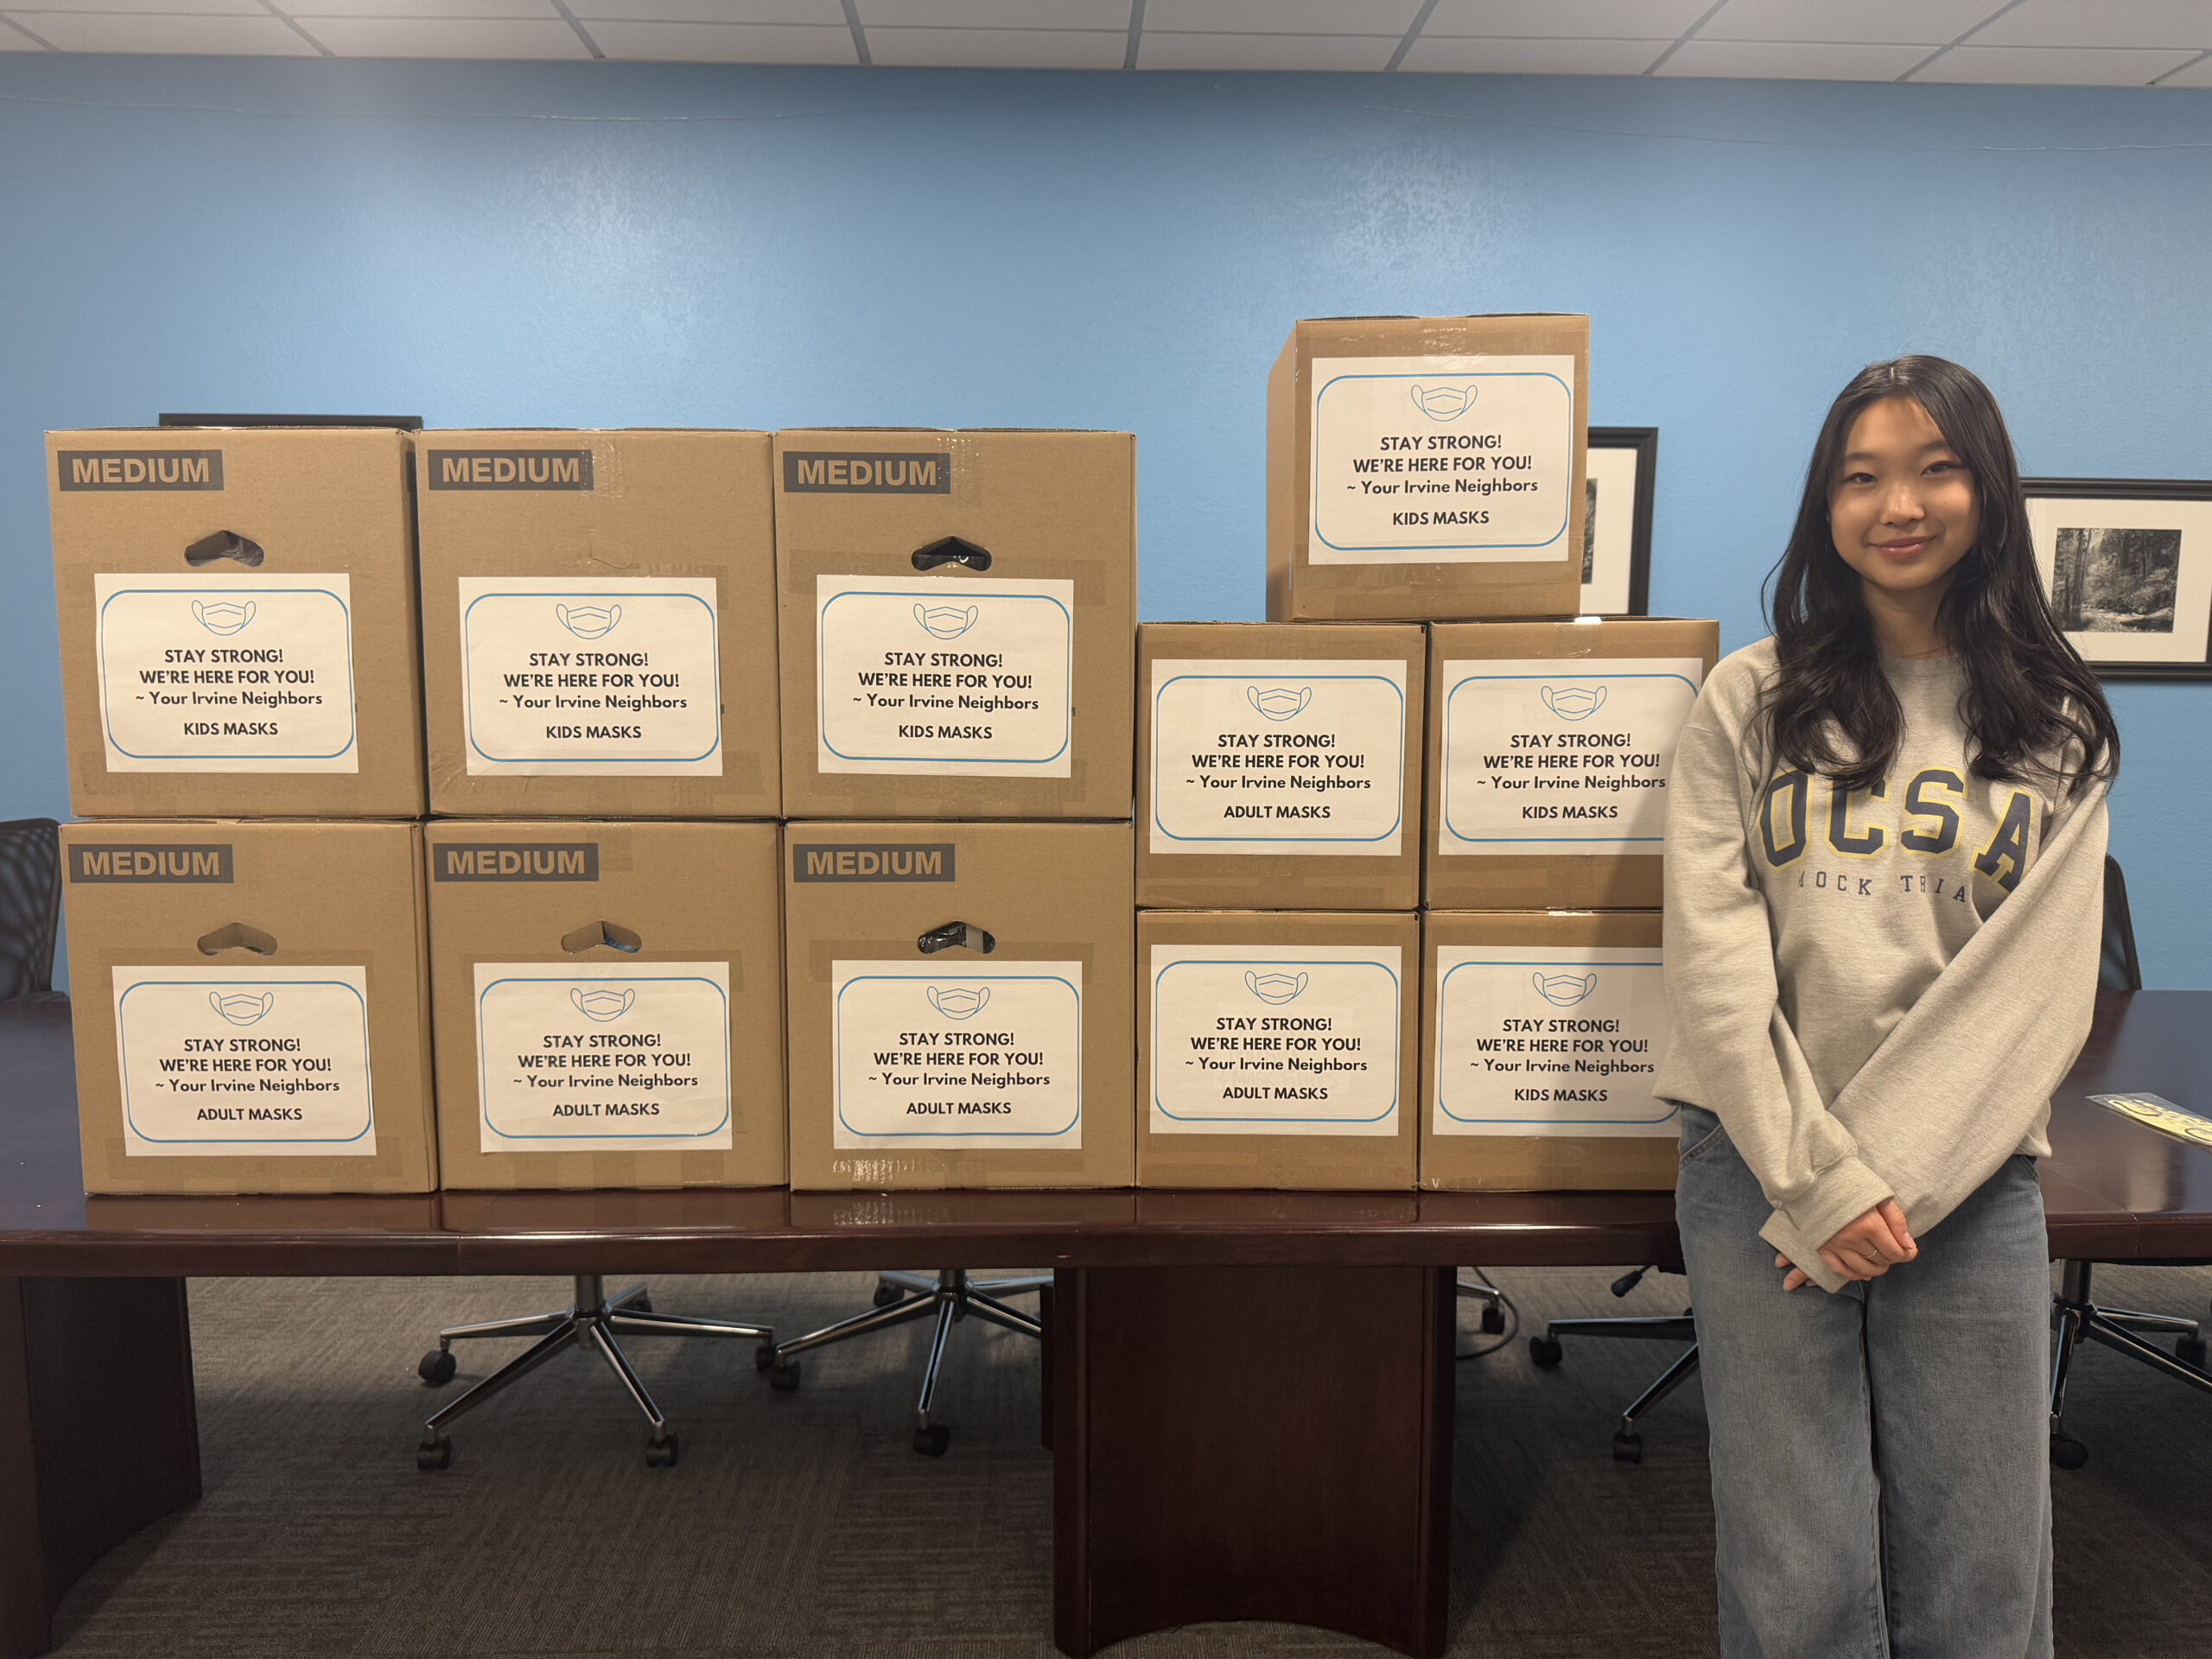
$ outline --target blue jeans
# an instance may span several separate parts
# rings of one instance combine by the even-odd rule
[[[1676,1209],[1699,1336],[1716,1522],[1719,1627],[1723,1659],[2047,1659],[2052,1650],[2047,1377],[2050,1292],[2044,1217],[2032,1159],[2017,1154],[1923,1240],[1918,1259],[1832,1296],[1813,1285],[1784,1294],[1772,1248],[1756,1236],[1772,1208],[1713,1114],[1685,1105]]]

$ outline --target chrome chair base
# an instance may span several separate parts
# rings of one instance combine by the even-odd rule
[[[645,1457],[648,1466],[671,1467],[678,1460],[678,1439],[621,1348],[617,1337],[671,1337],[747,1339],[762,1344],[755,1363],[765,1370],[774,1348],[773,1331],[768,1326],[654,1313],[643,1283],[608,1298],[601,1275],[576,1275],[573,1301],[566,1310],[451,1327],[440,1332],[437,1348],[424,1355],[416,1370],[425,1383],[435,1388],[451,1381],[457,1367],[450,1348],[454,1341],[493,1338],[534,1337],[539,1340],[429,1417],[416,1453],[417,1468],[427,1471],[449,1467],[452,1448],[446,1427],[572,1346],[595,1350],[652,1426]]]
[[[2206,1343],[2202,1323],[2195,1320],[2096,1306],[2092,1300],[2092,1262],[2068,1261],[2063,1264],[2061,1289],[2054,1294],[2050,1455],[2056,1466],[2071,1471],[2086,1465],[2088,1447],[2067,1432],[2063,1421],[2065,1395],[2073,1357],[2083,1339],[2095,1341],[2202,1392],[2212,1395],[2212,1372],[2205,1369]],[[2170,1354],[2144,1339],[2146,1334],[2175,1336],[2177,1353]]]
[[[1700,1363],[1694,1320],[1688,1309],[1680,1316],[1573,1319],[1548,1322],[1544,1335],[1530,1338],[1530,1358],[1540,1369],[1552,1369],[1561,1363],[1565,1352],[1559,1339],[1564,1336],[1605,1337],[1645,1340],[1688,1342],[1690,1345],[1622,1412],[1611,1446],[1615,1460],[1632,1464],[1642,1462],[1643,1446],[1637,1422],[1695,1373]],[[1616,1284],[1615,1294],[1625,1294],[1641,1273]]]
[[[1051,1286],[1052,1275],[971,1280],[964,1268],[947,1268],[932,1274],[898,1272],[880,1273],[874,1309],[761,1351],[761,1365],[778,1392],[796,1391],[801,1376],[797,1355],[934,1315],[936,1323],[916,1409],[915,1450],[925,1455],[942,1456],[950,1444],[950,1428],[931,1421],[933,1402],[952,1325],[970,1316],[1034,1338],[1042,1338],[1040,1320],[1001,1301],[1001,1297],[1038,1292]]]

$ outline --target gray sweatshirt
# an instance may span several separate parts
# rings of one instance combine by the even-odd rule
[[[1746,757],[1744,733],[1777,659],[1767,639],[1720,662],[1684,727],[1669,783],[1665,877],[1665,974],[1675,1034],[1654,1092],[1717,1114],[1775,1210],[1759,1235],[1827,1290],[1840,1287],[1817,1253],[1839,1229],[1894,1196],[1919,1239],[2017,1152],[2046,1156],[2050,1097],[2087,1039],[2096,984],[2107,818],[2101,782],[2070,797],[2046,783],[1991,782],[1971,774],[1958,703],[1965,677],[1955,660],[1883,660],[1906,721],[1897,757],[1878,789],[1842,793],[1824,779],[1773,766],[1762,790]]]

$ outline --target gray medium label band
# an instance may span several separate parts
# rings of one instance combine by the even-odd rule
[[[956,878],[956,846],[950,843],[865,845],[794,845],[791,849],[791,873],[794,882],[952,882]]]
[[[233,882],[233,849],[231,844],[76,844],[69,849],[69,878],[73,883],[226,884]]]
[[[222,491],[225,484],[220,449],[179,450],[57,451],[58,486],[61,491]]]
[[[487,449],[480,450],[428,450],[426,476],[429,489],[512,491],[518,490],[589,491],[594,489],[593,455],[589,449]]]
[[[787,493],[949,493],[951,486],[950,454],[944,452],[912,454],[786,452],[783,458],[783,489]]]
[[[596,882],[599,878],[599,847],[597,843],[450,843],[435,845],[431,849],[433,879],[441,881]]]

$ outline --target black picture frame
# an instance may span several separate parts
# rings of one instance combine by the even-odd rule
[[[2205,628],[2207,648],[2202,656],[2170,661],[2101,659],[2095,653],[2094,636],[2069,632],[2068,636],[2101,679],[2113,682],[2212,681],[2212,584],[2205,576],[2212,568],[2212,480],[2168,480],[2032,478],[2021,480],[2034,531],[2037,502],[2071,500],[2110,503],[2187,503],[2204,507],[2204,524],[2194,539],[2186,535],[2176,557],[2176,626],[2184,623]],[[2047,551],[2038,533],[2037,543],[2037,572],[2056,565],[2056,548]],[[2048,594],[2057,613],[2063,597]]]
[[[1628,609],[1608,613],[1648,616],[1650,556],[1659,430],[1655,427],[1591,427],[1586,433],[1589,448],[1634,452],[1635,478],[1632,493],[1632,520],[1629,543]]]

